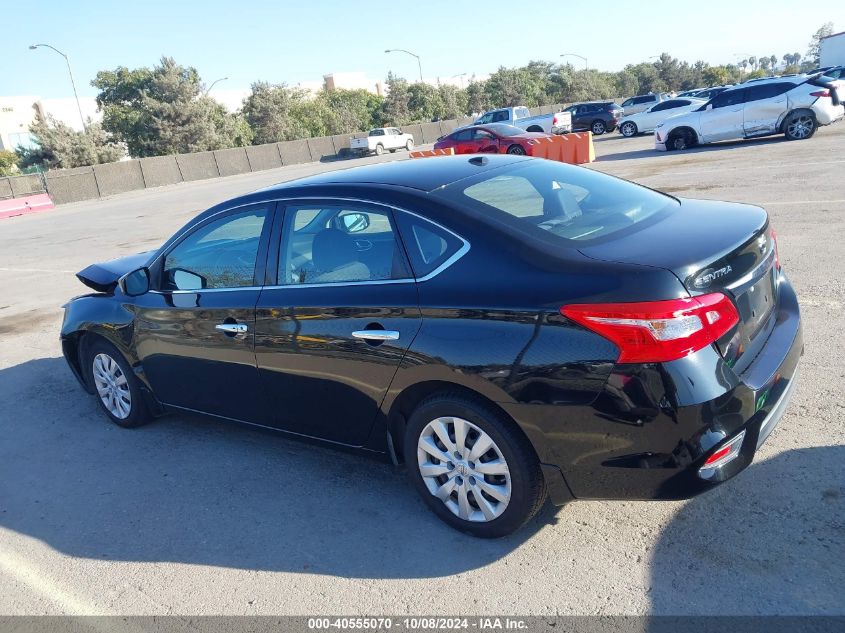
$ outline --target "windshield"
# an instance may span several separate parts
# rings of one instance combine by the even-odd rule
[[[500,136],[512,136],[526,134],[525,130],[524,130],[515,126],[499,123],[501,124],[489,124],[485,128]]]
[[[502,224],[529,237],[550,238],[559,243],[575,242],[586,243],[617,234],[678,205],[673,197],[592,170],[544,160],[530,160],[506,171],[495,170],[471,179],[456,182],[440,190],[437,194],[470,211],[475,211],[480,219]]]

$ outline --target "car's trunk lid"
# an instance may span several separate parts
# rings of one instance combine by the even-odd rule
[[[775,245],[769,229],[767,213],[762,208],[741,204],[687,199],[681,201],[680,209],[624,237],[581,248],[583,254],[596,259],[664,268],[672,271],[692,296],[721,291],[732,298],[739,312],[740,320],[738,327],[717,343],[726,360],[740,370],[754,358],[767,337],[767,330],[771,329],[776,299],[776,280],[774,272]]]
[[[90,265],[75,275],[84,284],[98,292],[109,293],[113,291],[119,279],[125,274],[148,264],[153,252],[145,252]]]

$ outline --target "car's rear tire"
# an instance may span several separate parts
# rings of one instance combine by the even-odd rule
[[[406,143],[405,148],[408,152],[412,151],[414,147],[414,141],[409,139]]]
[[[139,381],[122,354],[111,344],[99,338],[87,347],[85,362],[86,378],[94,391],[100,406],[113,423],[125,428],[135,428],[147,422],[151,417],[144,402]]]
[[[521,145],[515,144],[508,148],[507,153],[514,155],[526,155],[527,153]]]
[[[694,143],[691,134],[686,130],[679,130],[671,133],[667,140],[667,149],[681,151],[690,148]]]
[[[784,134],[787,140],[804,140],[813,136],[818,127],[817,121],[815,117],[812,113],[806,111],[790,113],[784,123]]]
[[[605,122],[601,120],[594,120],[591,125],[591,130],[594,135],[601,135],[605,133],[607,129]]]
[[[384,151],[384,146],[380,143],[376,145],[375,151],[375,155],[379,156],[383,155]]]
[[[637,135],[638,129],[635,123],[629,121],[623,123],[619,128],[620,133],[625,137],[629,138]]]
[[[512,422],[485,404],[459,394],[443,393],[429,397],[420,403],[409,418],[404,443],[404,456],[412,483],[431,510],[452,528],[483,538],[496,538],[514,533],[535,515],[546,499],[546,488],[539,462],[528,440]]]

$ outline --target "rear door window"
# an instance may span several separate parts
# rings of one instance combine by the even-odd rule
[[[795,87],[795,84],[788,82],[782,82],[780,83],[775,83],[753,86],[746,89],[746,96],[745,101],[747,102],[760,100],[774,97],[784,93]]]
[[[415,277],[420,279],[430,274],[446,263],[464,247],[464,241],[453,233],[429,221],[409,213],[397,212],[396,218]]]

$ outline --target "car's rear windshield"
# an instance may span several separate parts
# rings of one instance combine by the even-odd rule
[[[512,136],[524,134],[526,130],[507,124],[497,123],[495,124],[488,124],[486,127],[490,130],[501,136]]]
[[[531,160],[510,168],[493,170],[472,178],[456,182],[441,189],[436,193],[481,219],[520,233],[528,238],[535,237],[564,245],[578,246],[636,230],[636,226],[678,206],[677,200],[664,194],[588,169],[545,160]]]

